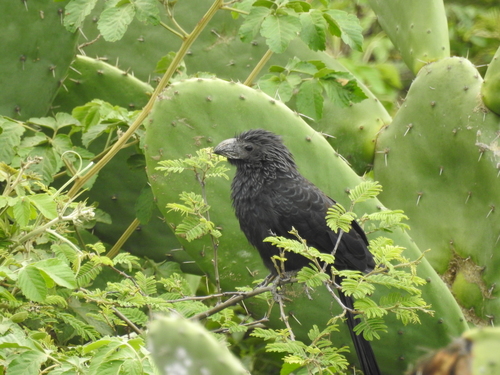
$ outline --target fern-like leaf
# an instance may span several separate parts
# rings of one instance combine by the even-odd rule
[[[375,338],[380,339],[379,332],[387,332],[387,327],[384,322],[382,318],[372,318],[374,319],[363,320],[355,326],[354,331],[358,334],[362,333],[365,338],[370,341]]]
[[[157,293],[157,289],[156,285],[157,281],[155,276],[147,276],[143,273],[138,271],[135,275],[135,279],[137,283],[141,289],[142,292],[147,295],[153,295]]]
[[[350,211],[346,211],[344,207],[338,203],[336,203],[328,209],[326,217],[327,224],[330,229],[337,233],[339,229],[345,232],[349,232],[351,225],[352,221],[356,219],[356,214]]]
[[[382,186],[376,181],[367,180],[362,182],[349,192],[349,196],[352,203],[354,204],[363,202],[369,199],[375,198],[382,190]]]
[[[78,287],[84,287],[92,283],[93,280],[95,280],[102,270],[102,265],[97,265],[92,262],[88,262],[83,264],[79,270],[78,274],[76,276],[76,280]]]
[[[297,278],[299,282],[304,282],[307,286],[312,288],[317,287],[321,285],[326,281],[330,279],[330,276],[324,272],[320,272],[319,270],[314,269],[310,267],[303,267],[297,274]]]
[[[96,331],[94,327],[82,321],[70,314],[61,312],[57,312],[56,316],[66,324],[70,326],[74,329],[76,334],[81,337],[85,340],[88,341],[88,340],[93,341],[97,340],[100,336],[99,332]]]

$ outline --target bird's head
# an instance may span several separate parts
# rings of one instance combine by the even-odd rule
[[[284,170],[295,169],[295,165],[292,154],[283,143],[281,137],[269,131],[261,129],[251,129],[240,134],[233,138],[227,139],[218,144],[214,150],[215,153],[226,157],[230,163],[237,166],[250,165],[261,167],[267,167],[272,166],[278,169]]]

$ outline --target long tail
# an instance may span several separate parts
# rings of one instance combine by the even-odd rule
[[[362,334],[358,335],[354,332],[354,328],[359,322],[351,312],[347,311],[347,322],[349,330],[361,368],[365,375],[380,375],[381,373],[372,348],[370,342],[365,339]],[[346,295],[339,289],[339,296],[343,304],[350,309],[354,309],[352,297]]]

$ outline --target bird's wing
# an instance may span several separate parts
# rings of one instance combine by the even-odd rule
[[[309,245],[324,253],[331,253],[337,243],[339,235],[331,230],[326,224],[325,216],[328,208],[335,203],[314,185],[304,178],[297,179],[277,179],[271,190],[274,215],[271,230],[281,236],[290,237],[289,232],[293,226],[302,238],[306,240]],[[335,266],[340,269],[350,269],[366,271],[372,268],[372,257],[367,248],[368,242],[364,233],[355,220],[349,233],[343,233],[336,254]]]

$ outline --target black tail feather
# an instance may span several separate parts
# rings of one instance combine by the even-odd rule
[[[348,310],[346,314],[347,318],[347,323],[349,330],[361,368],[365,375],[380,375],[381,373],[372,348],[370,342],[365,339],[362,334],[358,335],[354,332],[354,327],[358,324],[358,320],[355,319],[353,314]],[[339,296],[344,306],[350,309],[354,309],[352,297],[346,295],[339,289]]]

